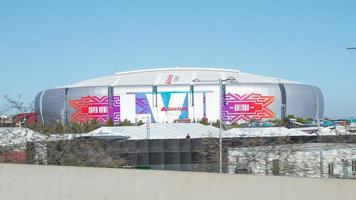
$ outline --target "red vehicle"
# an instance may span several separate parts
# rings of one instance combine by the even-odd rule
[[[36,114],[34,113],[23,113],[16,115],[16,124],[18,124],[22,126],[25,125],[35,125],[37,123]]]

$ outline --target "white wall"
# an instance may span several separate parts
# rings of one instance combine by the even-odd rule
[[[356,144],[343,144],[341,143],[337,144],[331,143],[327,144],[323,143],[308,143],[306,144],[301,144],[279,145],[272,146],[252,147],[230,148],[228,151],[228,159],[229,165],[228,169],[229,173],[235,173],[236,164],[237,162],[240,168],[245,168],[251,170],[251,173],[261,175],[272,174],[272,161],[277,158],[280,162],[280,174],[291,176],[314,177],[328,177],[328,164],[331,163],[334,165],[334,173],[333,177],[339,177],[356,178],[356,174],[352,173],[352,161],[356,161]],[[345,161],[348,163],[348,167],[343,167]]]
[[[20,165],[0,164],[0,200],[110,200],[115,199],[144,200],[180,200],[184,199],[199,200],[215,200],[222,199],[226,200],[233,199],[280,200],[284,199],[292,200],[296,199],[310,200],[321,199],[323,200],[334,199],[354,200],[356,196],[356,181],[335,179],[287,178],[289,177],[237,175],[206,173],[180,172],[155,171],[120,169],[89,168],[69,167]]]

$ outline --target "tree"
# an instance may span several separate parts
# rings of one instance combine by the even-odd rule
[[[104,125],[109,126],[114,126],[114,122],[113,122],[112,118],[109,118],[106,122],[106,124]]]
[[[120,125],[121,126],[131,126],[132,125],[130,121],[127,119],[123,119],[125,120],[121,122]]]
[[[18,96],[14,98],[7,95],[3,96],[5,103],[4,105],[0,107],[0,116],[7,115],[15,115],[15,116],[21,113],[27,113],[34,112],[34,108],[33,103],[24,103],[21,98],[22,98],[22,95],[18,95]],[[11,120],[15,125],[16,117],[12,117],[12,120]]]
[[[137,122],[137,126],[140,126],[144,124],[142,120],[140,120]]]
[[[294,119],[297,118],[293,115],[288,115],[287,118],[290,119]]]
[[[76,139],[78,140],[57,141],[47,142],[48,154],[48,164],[54,165],[75,166],[80,166],[103,167],[122,167],[128,165],[128,158],[124,156],[117,156],[117,154],[113,154],[107,149],[107,145],[105,140],[90,139]]]
[[[198,120],[198,123],[205,125],[209,125],[211,123],[209,123],[207,118],[203,118],[200,120]]]
[[[73,133],[81,133],[81,124],[79,123],[72,123],[70,126],[70,132]]]
[[[81,123],[81,132],[86,133],[90,132],[91,131],[91,127],[90,122],[83,122],[85,123]]]
[[[304,124],[307,123],[307,120],[303,118],[298,117],[297,120],[297,122]]]
[[[5,107],[0,110],[0,114],[4,114],[8,112],[13,112],[16,114],[22,113],[26,113],[33,112],[34,110],[34,108],[33,103],[24,103],[22,100],[22,95],[19,95],[15,98],[13,98],[7,95],[6,94],[3,98],[5,99]]]
[[[234,122],[229,125],[229,129],[234,128],[239,128],[242,126],[240,125],[236,122]]]
[[[219,128],[220,126],[220,120],[217,120],[213,122],[212,125],[213,126]]]
[[[215,138],[211,136],[210,137],[204,138],[201,141],[201,145],[200,149],[198,153],[195,157],[193,162],[192,163],[193,171],[215,172],[219,172],[219,143],[218,138]]]
[[[287,127],[288,125],[288,118],[284,118],[282,119],[278,119],[270,120],[269,122],[273,123],[274,124],[276,125],[274,126],[281,127]]]
[[[95,130],[101,127],[101,125],[96,119],[92,119],[90,122],[90,131]]]
[[[61,123],[57,123],[55,126],[54,133],[56,134],[60,134],[64,133],[64,127]]]

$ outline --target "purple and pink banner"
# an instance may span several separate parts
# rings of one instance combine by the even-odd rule
[[[249,121],[250,120],[258,120],[275,118],[275,114],[269,107],[275,100],[275,96],[265,96],[259,93],[251,93],[242,95],[229,93],[225,95],[224,105],[222,109],[223,111],[223,117],[224,121],[230,123],[237,122],[241,120]],[[104,96],[100,97],[96,96],[86,96],[75,100],[69,100],[69,104],[75,111],[69,120],[74,123],[79,122],[86,122],[94,119],[102,123],[104,123],[111,118],[115,124],[120,123],[120,103],[120,96]],[[161,92],[159,101],[162,101],[159,114],[163,116],[167,116],[169,117],[174,114],[175,119],[189,119],[188,112],[189,112],[188,105],[188,92],[183,93],[165,92]],[[149,100],[146,95],[148,93],[135,93],[136,114],[150,114],[154,122],[157,116],[154,116]],[[203,117],[206,118],[207,107],[207,99],[205,93],[203,93]],[[176,102],[177,94],[182,95],[181,100],[182,101]],[[176,95],[174,98],[171,96]]]
[[[262,94],[254,93],[246,94],[242,95],[229,93],[225,95],[225,105],[223,108],[223,114],[224,120],[230,123],[236,122],[242,120],[248,121],[253,119],[257,120],[275,118],[275,113],[271,111],[268,107],[275,101],[275,96],[263,96]]]
[[[94,119],[102,123],[104,123],[111,118],[114,123],[119,123],[120,119],[120,96],[112,96],[110,100],[107,96],[100,97],[94,96],[85,96],[80,99],[76,100],[70,100],[69,103],[75,110],[74,115],[73,113],[70,120],[74,123],[79,122],[86,122]]]

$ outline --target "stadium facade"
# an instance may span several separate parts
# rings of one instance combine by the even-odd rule
[[[252,120],[261,120],[280,119],[288,115],[306,118],[322,118],[324,107],[323,95],[319,88],[309,85],[281,79],[244,73],[237,70],[209,68],[160,68],[116,73],[112,75],[83,81],[52,89],[44,90],[37,95],[35,101],[35,111],[39,121],[46,124],[61,123],[66,124],[84,122],[95,119],[103,123],[109,119],[117,124],[126,118],[132,122],[141,120],[145,122],[147,120],[158,123],[175,122],[187,122],[205,118],[209,121],[219,120],[219,98],[220,94],[219,79],[235,78],[236,82],[227,83],[222,87],[223,97],[222,115],[226,123],[242,122]]]

